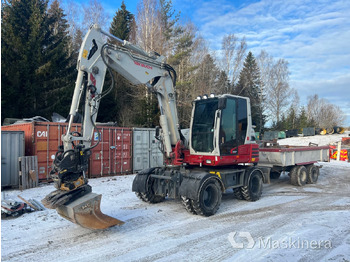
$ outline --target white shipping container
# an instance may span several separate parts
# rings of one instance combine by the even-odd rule
[[[155,167],[163,166],[163,159],[164,161],[163,155],[160,149],[160,143],[155,137],[155,128],[133,128],[133,172],[135,173],[148,168]]]
[[[15,187],[19,187],[19,167],[18,158],[25,155],[25,148],[24,131],[1,131],[1,187],[9,187],[7,186]]]

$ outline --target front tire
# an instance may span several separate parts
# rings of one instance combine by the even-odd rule
[[[198,195],[198,199],[196,200],[192,200],[192,205],[195,212],[200,215],[205,216],[210,216],[215,214],[219,208],[221,203],[222,196],[222,192],[218,180],[214,178],[210,178],[206,180],[205,180],[201,187],[200,188]]]
[[[261,173],[257,170],[253,170],[250,175],[248,185],[246,186],[241,187],[241,191],[243,196],[245,200],[250,201],[255,201],[259,200],[262,194],[262,187],[263,182]]]

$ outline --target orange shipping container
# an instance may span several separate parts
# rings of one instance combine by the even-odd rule
[[[96,177],[112,175],[127,174],[132,172],[132,129],[108,126],[98,126],[101,135],[100,140],[100,144],[92,150],[92,155],[89,164],[88,177]],[[25,135],[25,156],[38,155],[39,180],[50,180],[49,174],[52,169],[52,165],[58,146],[62,144],[61,136],[67,131],[67,123],[41,122],[33,122],[29,123],[18,124],[7,126],[2,126],[2,130],[24,131]],[[80,124],[74,124],[73,130],[80,132]],[[94,133],[93,143],[97,142],[97,132]]]

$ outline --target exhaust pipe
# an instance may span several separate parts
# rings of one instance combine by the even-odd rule
[[[64,218],[68,220],[85,228],[92,229],[105,229],[116,225],[120,225],[124,224],[124,222],[104,214],[100,211],[100,206],[102,195],[93,193],[89,193],[66,205],[61,205],[56,208],[57,213]]]

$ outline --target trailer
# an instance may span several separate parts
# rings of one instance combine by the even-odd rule
[[[265,144],[259,148],[259,166],[264,167],[270,167],[270,179],[278,179],[282,172],[289,172],[290,180],[292,185],[303,186],[307,183],[311,184],[316,183],[319,175],[319,170],[322,166],[316,163],[321,162],[329,162],[329,146],[319,146],[315,145],[303,146],[289,146],[287,145],[283,146],[276,144]]]

